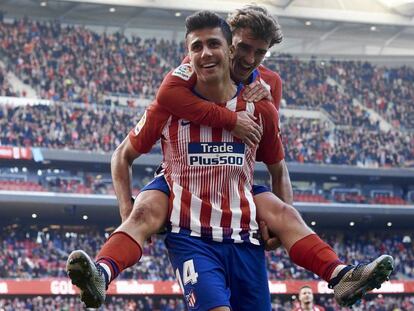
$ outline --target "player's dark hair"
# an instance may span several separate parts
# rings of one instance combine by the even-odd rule
[[[222,17],[215,13],[211,11],[199,11],[187,17],[185,23],[186,29],[186,33],[185,37],[187,38],[188,34],[196,30],[199,30],[207,28],[220,28],[228,44],[231,45],[232,41],[232,33],[230,27],[226,21]]]
[[[248,5],[240,9],[236,10],[234,13],[230,14],[227,20],[230,26],[233,33],[239,29],[244,28],[249,28],[255,38],[261,39],[269,43],[269,47],[273,46],[274,44],[282,42],[283,38],[281,27],[276,18],[271,15],[265,8],[255,5]]]

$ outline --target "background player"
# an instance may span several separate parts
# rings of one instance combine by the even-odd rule
[[[302,287],[301,287],[298,294],[299,306],[299,307],[293,309],[292,311],[325,311],[325,308],[314,303],[314,299],[313,292],[311,287],[307,285],[306,285]]]

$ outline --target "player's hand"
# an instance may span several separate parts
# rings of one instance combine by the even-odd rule
[[[279,238],[275,236],[271,236],[271,234],[265,222],[264,221],[260,221],[259,225],[261,236],[265,244],[264,243],[266,252],[267,251],[271,251],[276,249],[280,247],[282,244]]]
[[[252,114],[245,111],[240,111],[242,112],[237,112],[237,119],[236,124],[231,133],[236,137],[240,139],[249,146],[252,147],[259,143],[261,139],[262,134],[262,129],[255,121],[257,118]]]
[[[264,85],[259,82],[261,81],[254,81],[246,87],[245,91],[243,93],[243,100],[250,102],[257,102],[263,99],[273,100],[272,99],[270,92],[266,89]]]

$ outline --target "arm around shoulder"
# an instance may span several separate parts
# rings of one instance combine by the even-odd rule
[[[194,94],[192,90],[196,82],[196,76],[192,72],[192,67],[188,64],[183,64],[168,74],[164,79],[157,94],[157,100],[158,104],[175,116],[188,120],[195,123],[215,128],[224,128],[230,131],[236,126],[237,117],[236,113],[225,108],[203,99]]]

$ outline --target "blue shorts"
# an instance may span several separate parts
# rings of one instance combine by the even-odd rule
[[[165,241],[168,251],[170,260],[179,283],[183,290],[185,300],[189,310],[206,311],[219,306],[228,306],[231,310],[240,311],[249,311],[254,310],[267,311],[271,310],[270,297],[265,260],[264,246],[258,246],[248,243],[221,243],[169,232]]]
[[[149,190],[156,190],[160,191],[164,193],[169,197],[170,195],[170,190],[168,184],[165,179],[164,175],[159,175],[152,180],[146,185],[141,189],[141,192]]]
[[[164,193],[168,196],[170,196],[170,190],[168,185],[165,179],[164,175],[160,175],[154,178],[154,179],[141,189],[141,193],[142,191],[151,190],[156,190],[160,191]],[[254,196],[261,193],[266,192],[270,192],[270,190],[267,186],[261,185],[253,185],[252,190],[252,192]]]

